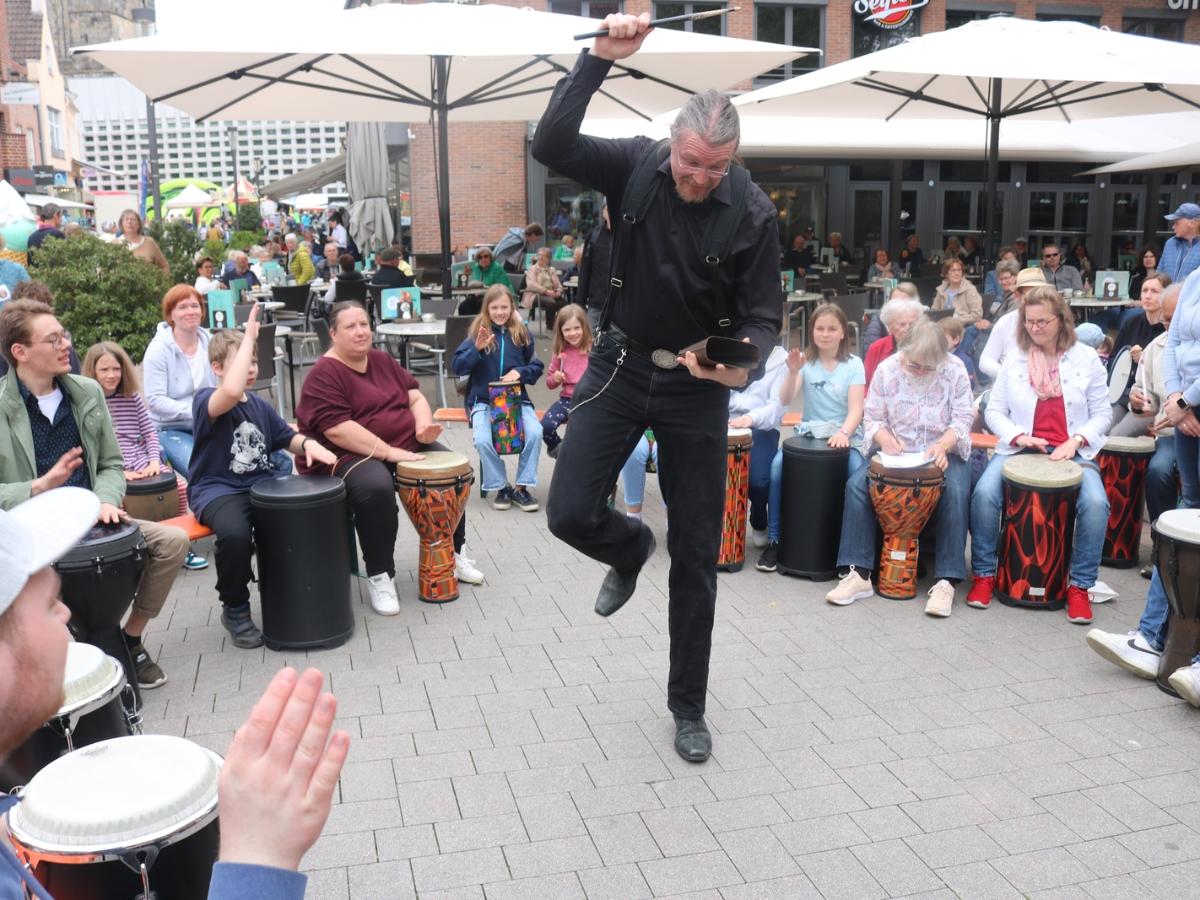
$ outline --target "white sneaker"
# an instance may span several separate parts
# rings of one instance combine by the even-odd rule
[[[852,566],[846,576],[841,579],[837,586],[827,593],[825,598],[828,603],[841,606],[849,605],[856,600],[870,598],[875,594],[870,581],[859,574],[856,568]]]
[[[766,530],[751,529],[751,543],[754,548],[759,549],[764,549],[768,543],[768,535]]]
[[[368,578],[368,587],[371,606],[377,614],[385,616],[398,615],[400,608],[397,593],[391,577],[385,572]]]
[[[1092,649],[1105,659],[1144,679],[1152,679],[1156,677],[1161,654],[1150,646],[1139,630],[1130,631],[1126,634],[1108,633],[1094,627],[1086,635],[1087,642]]]
[[[955,591],[954,587],[948,580],[942,579],[934,584],[928,592],[928,599],[925,610],[927,615],[939,617],[947,617],[951,615]]]
[[[1185,700],[1194,707],[1200,707],[1200,665],[1192,665],[1177,669],[1169,678],[1169,683],[1179,694]]]
[[[455,576],[457,580],[465,583],[477,585],[484,583],[484,574],[477,568],[474,560],[468,558],[462,554],[455,554]]]

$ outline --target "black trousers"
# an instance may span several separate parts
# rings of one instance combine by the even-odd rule
[[[659,450],[659,480],[668,509],[670,667],[668,681],[668,708],[679,717],[696,718],[704,714],[716,597],[716,565],[720,543],[726,467],[728,388],[695,378],[682,367],[672,370],[657,369],[648,359],[623,349],[607,336],[593,350],[586,373],[574,392],[569,429],[560,447],[548,500],[547,515],[551,532],[582,553],[609,566],[625,569],[645,551],[647,526],[607,507],[608,492],[646,427],[653,427]]]
[[[344,478],[349,506],[354,515],[355,527],[368,576],[384,573],[395,577],[395,545],[399,528],[399,507],[393,478],[395,466],[380,460],[351,455],[338,465],[335,475]],[[465,510],[454,531],[454,548],[456,553],[461,552],[465,537]],[[425,448],[431,450],[446,450],[443,445],[436,443]]]
[[[251,494],[247,491],[223,496],[208,503],[201,512],[200,521],[215,532],[215,563],[217,575],[217,590],[220,601],[227,606],[238,606],[249,602],[249,583],[252,577],[252,541]]]

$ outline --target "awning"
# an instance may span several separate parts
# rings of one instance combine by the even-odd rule
[[[342,153],[294,174],[262,187],[261,191],[262,195],[277,198],[289,196],[296,194],[317,192],[322,188],[332,183],[345,181],[346,154]],[[389,165],[393,165],[401,159],[400,180],[403,185],[408,183],[408,175],[407,146],[389,146]]]
[[[91,205],[48,195],[36,194],[25,194],[23,198],[25,202],[34,207],[40,207],[48,203],[53,203],[63,209],[86,209],[90,210],[95,208]]]

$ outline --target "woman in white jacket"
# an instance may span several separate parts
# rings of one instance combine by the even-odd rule
[[[1105,368],[1093,350],[1077,342],[1070,311],[1055,289],[1041,286],[1026,293],[1018,312],[1017,347],[1008,354],[992,389],[986,415],[987,426],[998,438],[995,454],[975,488],[971,504],[971,535],[973,584],[966,603],[984,609],[990,603],[997,563],[996,555],[1003,491],[1002,468],[1007,457],[1020,452],[1044,452],[1053,460],[1073,460],[1083,466],[1084,478],[1077,504],[1074,543],[1067,600],[1069,620],[1082,625],[1092,621],[1088,591],[1096,581],[1109,510],[1102,479],[1093,460],[1102,447],[1111,419]]]
[[[729,428],[750,428],[753,441],[750,460],[749,485],[749,515],[752,545],[758,548],[766,547],[768,522],[767,507],[772,461],[777,451],[780,437],[779,430],[785,410],[780,401],[780,388],[788,371],[787,362],[788,352],[777,345],[766,360],[763,376],[740,391],[731,391],[729,401]]]

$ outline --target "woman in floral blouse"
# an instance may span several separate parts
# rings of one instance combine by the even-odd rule
[[[930,590],[925,612],[937,616],[950,616],[956,584],[966,577],[965,554],[970,483],[967,461],[971,449],[970,428],[974,414],[969,378],[963,363],[949,353],[945,335],[937,323],[921,322],[913,326],[897,353],[879,364],[867,394],[863,423],[863,455],[869,458],[877,449],[888,454],[921,453],[945,473],[945,484],[935,513],[936,527],[935,584]],[[832,605],[845,605],[874,595],[870,575],[877,563],[876,516],[868,491],[868,468],[862,468],[848,479],[838,560],[840,583],[825,596]]]

